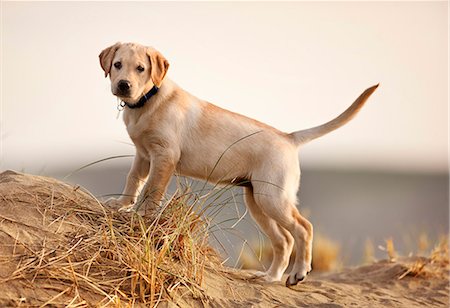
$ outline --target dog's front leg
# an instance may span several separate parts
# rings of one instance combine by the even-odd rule
[[[137,201],[128,211],[131,211],[144,213],[147,211],[151,211],[157,208],[163,198],[172,175],[175,170],[179,155],[175,155],[170,151],[163,151],[165,152],[152,153],[150,166],[150,175]]]
[[[136,203],[136,200],[139,193],[139,190],[144,184],[148,175],[150,167],[150,162],[147,158],[143,156],[137,151],[132,166],[128,174],[124,190],[120,197],[117,199],[113,198],[109,199],[105,202],[106,205],[113,208],[127,208],[131,206]]]

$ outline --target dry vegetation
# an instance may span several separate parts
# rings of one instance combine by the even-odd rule
[[[437,277],[445,279],[449,278],[450,271],[449,262],[449,245],[448,236],[442,236],[442,237],[438,244],[432,250],[429,257],[419,257],[413,262],[407,263],[406,271],[397,278],[402,279],[407,276],[417,277],[420,276],[425,278],[428,277],[436,278]]]
[[[427,256],[402,258],[395,250],[393,239],[389,239],[382,248],[388,259],[373,263],[373,244],[367,242],[366,249],[367,265],[330,274],[315,275],[321,270],[326,271],[340,267],[340,246],[321,235],[315,237],[313,275],[305,282],[291,289],[285,288],[283,284],[266,284],[249,278],[248,273],[224,268],[216,254],[208,244],[209,223],[199,216],[205,208],[205,199],[187,190],[176,193],[160,211],[147,217],[133,216],[105,208],[90,194],[79,187],[74,187],[55,180],[7,171],[0,175],[0,307],[16,306],[125,307],[162,305],[188,307],[196,306],[239,307],[246,305],[261,307],[276,305],[290,307],[302,307],[332,304],[338,307],[352,305],[378,307],[390,306],[403,307],[447,307],[449,303],[449,261],[448,238],[446,236]],[[263,245],[260,249],[255,247],[248,267],[254,268],[270,261],[271,246]],[[432,246],[425,235],[418,239],[419,250],[423,253]],[[255,259],[255,255],[264,256],[262,260]]]
[[[384,252],[388,261],[394,263],[399,259],[406,264],[404,272],[400,273],[399,279],[409,276],[428,275],[444,275],[447,273],[442,268],[449,268],[449,245],[448,236],[443,235],[436,246],[431,251],[427,251],[431,245],[426,234],[422,233],[417,240],[417,255],[410,254],[407,258],[403,257],[396,250],[393,238],[389,238],[385,240],[385,245],[378,245],[378,249]],[[313,249],[313,265],[314,273],[321,272],[335,272],[343,269],[343,258],[341,254],[341,247],[338,242],[332,240],[321,234],[314,236]],[[261,239],[257,242],[251,243],[241,256],[239,264],[242,269],[251,269],[264,270],[269,267],[272,257],[272,249],[270,243],[267,239]],[[365,243],[363,264],[368,265],[376,263],[375,250],[373,243],[368,239]],[[291,266],[295,258],[295,250],[290,259]],[[405,262],[406,258],[410,261]]]
[[[207,224],[192,211],[199,201],[192,193],[185,192],[176,194],[165,206],[163,210],[151,217],[130,216],[106,209],[94,198],[79,188],[40,177],[18,179],[21,175],[10,172],[2,174],[1,183],[3,187],[1,193],[2,245],[9,251],[2,251],[0,283],[4,286],[13,285],[31,285],[43,282],[52,296],[43,302],[39,294],[18,294],[25,305],[68,304],[75,306],[83,306],[94,302],[100,305],[140,303],[151,306],[163,301],[174,300],[185,292],[197,298],[203,297],[201,286],[205,266],[217,268],[221,265],[208,244]],[[7,303],[0,295],[0,306],[18,303]],[[25,213],[21,214],[24,202],[28,203]],[[6,291],[12,293],[21,289],[17,287]]]
[[[324,272],[335,271],[343,267],[342,265],[340,252],[341,248],[339,244],[323,235],[318,234],[314,236],[313,247],[313,255],[312,266],[315,272]],[[270,265],[273,253],[271,245],[269,240],[262,239],[256,243],[249,244],[249,248],[244,250],[240,257],[239,266],[243,269],[247,269],[266,270]],[[290,260],[291,265],[295,258],[295,251],[293,251]]]

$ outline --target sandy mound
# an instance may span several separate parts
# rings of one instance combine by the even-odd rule
[[[188,307],[209,305],[213,307],[238,307],[245,305],[260,307],[341,307],[345,306],[396,307],[449,307],[448,250],[446,244],[433,252],[430,258],[416,257],[381,262],[332,274],[314,274],[304,283],[290,289],[281,284],[269,284],[253,280],[248,272],[222,268],[214,253],[207,245],[206,228],[207,224],[191,211],[191,197],[185,193],[173,199],[163,212],[147,220],[123,215],[105,208],[92,196],[78,187],[74,187],[52,179],[6,171],[0,175],[0,307],[18,306],[65,305],[81,307],[86,306],[149,306],[155,304]]]

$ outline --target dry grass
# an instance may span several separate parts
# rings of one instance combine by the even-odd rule
[[[426,233],[422,232],[419,236],[417,245],[418,249],[418,254],[421,255],[426,254],[427,250],[429,249],[430,243],[428,236]]]
[[[340,264],[340,245],[336,242],[320,234],[315,236],[315,239],[313,243],[313,259],[312,266],[314,270],[319,271],[331,271],[336,270],[340,268],[342,264]]]
[[[220,262],[208,244],[207,232],[208,224],[195,213],[194,209],[200,205],[199,198],[188,191],[178,192],[167,202],[162,210],[150,217],[122,214],[104,208],[97,200],[80,189],[45,178],[34,177],[33,181],[12,181],[14,191],[0,190],[1,209],[12,209],[12,213],[25,206],[30,214],[30,222],[22,223],[19,216],[3,215],[2,219],[12,225],[17,224],[17,237],[8,232],[13,239],[13,247],[7,247],[12,253],[1,256],[3,264],[15,264],[15,269],[7,276],[0,280],[1,285],[20,280],[27,285],[38,283],[57,285],[58,293],[45,301],[38,303],[43,306],[51,304],[78,307],[90,305],[107,306],[119,306],[141,304],[148,306],[153,306],[164,301],[174,301],[186,294],[195,298],[203,298],[203,292],[201,286],[205,267],[211,265],[215,268],[220,268]],[[31,229],[42,228],[41,234],[21,238],[19,229],[23,229],[24,224]]]
[[[379,245],[378,248],[386,253],[390,262],[395,262],[398,255],[394,245],[394,240],[391,238],[389,238],[385,240],[385,246]]]
[[[427,249],[431,246],[427,234],[423,233],[417,238],[417,254],[411,254],[407,257],[401,257],[395,248],[393,239],[391,238],[385,240],[386,246],[378,246],[379,249],[386,252],[389,262],[402,264],[403,269],[397,278],[400,280],[406,277],[430,277],[450,279],[449,252],[449,239],[448,235],[443,235],[435,246],[432,251],[427,253]],[[369,240],[366,244],[366,261],[370,261],[373,257],[373,249],[371,248],[371,243]],[[370,247],[367,247],[367,243],[369,243]]]
[[[397,257],[397,253],[395,249],[394,242],[392,238],[390,238],[386,240],[386,251],[388,255],[389,261],[393,262],[395,261]]]
[[[364,255],[363,264],[370,264],[376,261],[375,254],[375,250],[373,242],[369,239],[366,239],[364,247]]]
[[[442,236],[440,241],[434,248],[428,258],[423,257],[418,259],[414,262],[408,265],[405,272],[398,277],[398,279],[402,279],[407,276],[418,277],[436,277],[448,279],[450,267],[449,266],[449,241],[448,236]]]
[[[315,272],[317,271],[326,272],[338,270],[342,267],[341,258],[341,248],[339,244],[323,235],[319,234],[314,236],[313,247],[313,255],[312,266]],[[265,240],[249,245],[251,249],[246,249],[241,255],[239,262],[240,267],[244,269],[251,269],[264,270],[268,268],[273,257],[273,251],[269,240]],[[290,258],[291,265],[295,258],[295,249]]]
[[[263,238],[258,241],[253,241],[244,246],[238,260],[237,266],[242,269],[257,270],[264,271],[268,268],[273,257],[273,252],[270,240]]]
[[[204,303],[213,301],[201,285],[208,276],[209,286],[224,277],[220,261],[208,244],[209,223],[197,215],[204,210],[206,199],[188,190],[177,192],[160,211],[147,217],[126,215],[103,207],[97,200],[79,187],[75,187],[50,179],[7,172],[0,175],[0,306],[66,306],[70,307],[111,306],[123,307],[132,306],[148,307],[170,302],[187,307],[192,306],[192,298]],[[444,238],[428,257],[400,258],[395,251],[393,240],[387,241],[384,248],[390,260],[399,259],[398,263],[385,261],[365,268],[377,274],[380,268],[388,268],[380,273],[383,287],[388,279],[404,279],[408,277],[430,277],[439,281],[448,280],[449,257],[448,238]],[[338,266],[340,246],[323,236],[316,236],[314,248],[314,270],[330,270]],[[255,248],[252,257],[258,265],[263,262],[269,263],[271,247],[265,244],[261,249]],[[356,278],[368,279],[364,268],[350,272],[348,280],[353,284]],[[229,298],[233,293],[240,297],[248,285],[247,280],[244,286],[220,298]],[[217,292],[225,290],[224,284],[216,283]],[[211,194],[208,202],[215,203],[218,196]],[[428,238],[422,237],[422,247],[428,247]],[[238,285],[243,281],[233,280],[228,286]],[[262,252],[263,260],[259,262],[256,256]],[[218,273],[211,282],[211,272]],[[376,275],[371,277],[372,281],[378,281]],[[286,299],[284,293],[280,298],[280,302]],[[246,265],[252,268],[256,267],[254,263]],[[271,287],[264,284],[264,290]],[[259,297],[253,303],[259,303]],[[294,298],[299,298],[296,292]]]

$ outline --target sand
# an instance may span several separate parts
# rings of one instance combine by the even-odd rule
[[[109,213],[90,194],[82,189],[52,179],[5,171],[0,176],[0,307],[31,306],[45,305],[83,307],[88,306],[145,306],[138,300],[126,302],[117,292],[108,293],[108,289],[96,290],[89,282],[89,276],[84,282],[76,271],[59,274],[48,270],[52,262],[65,257],[71,265],[71,254],[77,252],[80,240],[87,241],[87,232],[83,226],[83,221],[93,221]],[[222,267],[213,263],[203,267],[201,282],[194,287],[180,284],[178,291],[171,294],[169,298],[163,296],[159,302],[159,306],[180,307],[240,307],[244,305],[251,307],[416,307],[449,307],[448,247],[442,247],[429,257],[411,257],[379,261],[372,264],[351,268],[346,268],[336,273],[312,273],[305,282],[289,289],[282,283],[266,283],[253,279],[250,271],[243,271]],[[60,215],[46,215],[58,205],[61,210]],[[64,253],[59,252],[62,243],[68,248]],[[72,214],[75,207],[78,215]]]

